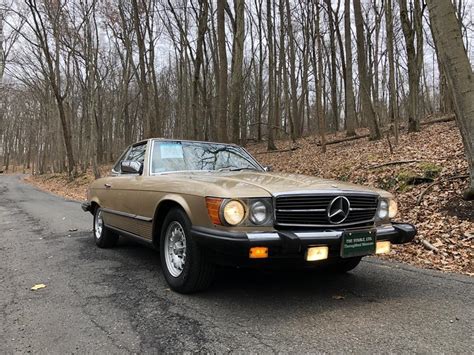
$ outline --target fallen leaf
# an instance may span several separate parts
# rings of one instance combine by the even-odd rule
[[[46,286],[45,284],[37,284],[35,285],[31,288],[32,291],[36,291],[47,287]]]

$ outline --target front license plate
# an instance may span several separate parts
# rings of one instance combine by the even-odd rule
[[[376,231],[374,230],[364,231],[350,231],[344,232],[342,236],[341,255],[342,258],[346,258],[353,257],[369,255],[375,253],[376,243]]]

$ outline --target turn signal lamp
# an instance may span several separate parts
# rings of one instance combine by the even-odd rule
[[[390,253],[391,249],[391,245],[390,241],[377,241],[376,246],[376,254],[385,254]]]
[[[306,260],[309,261],[315,261],[324,260],[328,258],[328,247],[326,246],[319,246],[317,247],[312,247],[308,248],[306,256]]]
[[[251,259],[255,259],[268,258],[268,248],[266,247],[251,247],[249,251],[249,258]]]
[[[220,218],[220,207],[223,201],[223,199],[219,198],[213,198],[207,197],[206,200],[206,204],[209,216],[213,224],[220,225],[222,224]]]

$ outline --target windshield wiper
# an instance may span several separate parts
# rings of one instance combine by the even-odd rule
[[[233,171],[250,170],[257,170],[256,168],[250,167],[238,167],[226,166],[228,167],[224,167],[217,170],[218,172],[227,171]]]

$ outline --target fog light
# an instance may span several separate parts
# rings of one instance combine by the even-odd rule
[[[391,245],[390,241],[377,241],[376,246],[376,254],[385,254],[390,252],[391,250]]]
[[[308,248],[306,256],[306,260],[309,261],[313,261],[324,260],[328,258],[328,247],[326,246],[319,246],[317,247],[312,247]]]
[[[266,247],[251,247],[249,253],[249,258],[255,259],[264,258],[268,258],[268,248]]]

